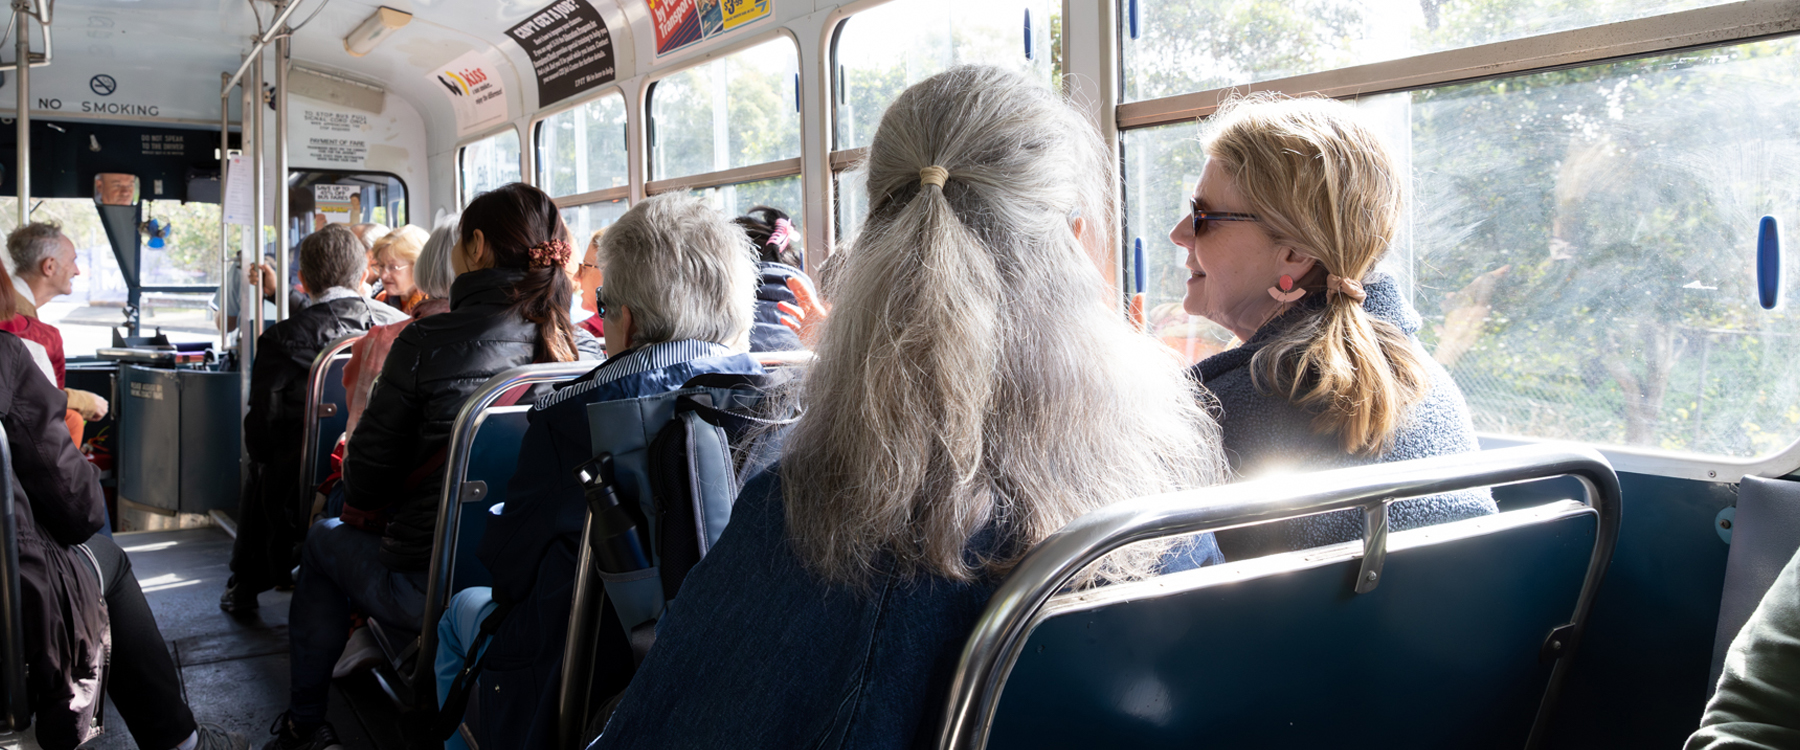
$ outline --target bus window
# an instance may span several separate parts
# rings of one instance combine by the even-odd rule
[[[1508,0],[1500,2],[1415,2],[1411,0],[1302,0],[1290,3],[1270,3],[1259,0],[1121,0],[1123,100],[1137,101],[1241,85],[1659,15],[1729,2],[1724,0]]]
[[[461,186],[461,201],[464,206],[477,195],[505,184],[521,180],[521,150],[519,134],[516,129],[511,128],[466,145],[459,152],[458,164]]]
[[[989,64],[1013,69],[1043,80],[1047,86],[1060,77],[1060,4],[1041,0],[995,0],[974,3],[949,0],[896,0],[855,14],[840,24],[832,47],[835,92],[833,97],[837,236],[847,241],[854,236],[867,208],[861,179],[840,169],[854,157],[854,150],[868,146],[889,103],[908,87],[956,64]],[[1029,58],[1026,27],[1030,29]]]
[[[1763,310],[1757,302],[1755,256],[1759,219],[1772,215],[1785,228],[1800,220],[1800,190],[1778,165],[1800,160],[1800,91],[1795,88],[1800,38],[1790,37],[1362,98],[1357,106],[1381,123],[1413,179],[1409,225],[1383,266],[1399,277],[1425,321],[1419,337],[1427,352],[1448,369],[1467,397],[1477,429],[1488,434],[1569,440],[1730,457],[1769,456],[1800,437],[1800,327],[1791,307]],[[1153,331],[1199,357],[1230,337],[1179,313],[1185,255],[1165,239],[1202,167],[1197,122],[1131,130],[1123,135],[1128,238],[1145,241]],[[1173,303],[1177,309],[1157,331],[1155,311]]]
[[[585,253],[588,240],[594,230],[602,229],[614,223],[630,206],[629,201],[619,199],[560,209],[563,219],[569,225],[576,253]]]
[[[624,97],[615,91],[540,120],[534,129],[536,184],[554,198],[629,185],[626,131],[626,107]]]
[[[702,174],[797,158],[801,155],[797,51],[791,39],[781,36],[725,57],[688,68],[657,81],[649,93],[652,179],[658,180]]]
[[[804,236],[804,216],[801,178],[797,175],[767,180],[720,186],[703,190],[699,193],[716,208],[730,217],[740,216],[756,206],[768,206],[778,208],[790,215],[790,220],[799,236]]]

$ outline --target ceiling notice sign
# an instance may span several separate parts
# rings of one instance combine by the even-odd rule
[[[140,142],[141,154],[145,156],[166,156],[181,157],[186,155],[186,143],[184,134],[140,134]]]
[[[615,79],[614,53],[609,31],[597,10],[585,0],[558,0],[507,31],[508,35],[524,49],[532,61],[538,86],[539,106],[548,106]]]
[[[313,186],[316,210],[322,215],[327,223],[351,223],[354,210],[353,202],[360,201],[360,187],[355,185],[318,184]]]
[[[304,152],[303,159],[316,166],[338,166],[360,168],[366,164],[369,149],[367,134],[372,130],[368,114],[336,111],[300,106],[290,117],[290,126],[296,131],[291,142],[300,145]]]
[[[497,68],[480,51],[469,51],[431,74],[429,78],[446,92],[456,117],[459,136],[504,122],[507,117],[507,104]]]
[[[731,31],[741,26],[768,16],[771,9],[770,0],[647,0],[650,7],[658,57]]]

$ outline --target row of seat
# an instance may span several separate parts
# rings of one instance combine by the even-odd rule
[[[1526,447],[1324,473],[1299,487],[1273,479],[1143,499],[1089,514],[1039,545],[1004,583],[970,636],[953,683],[938,746],[952,748],[1100,745],[1187,746],[1198,735],[1229,745],[1314,745],[1354,736],[1389,737],[1399,745],[1531,746],[1540,738],[1618,536],[1620,485],[1605,459],[1589,448]],[[523,366],[493,378],[469,399],[454,426],[422,621],[417,633],[377,633],[404,688],[429,687],[437,617],[456,590],[488,582],[473,554],[491,505],[504,501],[529,407],[498,405],[511,390],[576,377],[594,362]],[[1133,542],[1346,509],[1361,508],[1368,522],[1364,541],[1195,570],[1146,581],[1075,592],[1063,589],[1090,562]],[[1387,533],[1386,506],[1408,497],[1562,476],[1578,477],[1586,496],[1426,529]],[[352,338],[321,352],[309,391],[306,480],[316,483],[343,423],[341,372]],[[577,744],[588,702],[573,694],[564,703],[565,747]],[[564,690],[588,684],[583,659],[565,659]],[[577,601],[569,643],[581,643],[593,621]],[[766,366],[804,363],[803,353],[767,357]]]

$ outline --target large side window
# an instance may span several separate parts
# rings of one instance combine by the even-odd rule
[[[800,103],[797,49],[789,38],[778,37],[741,51],[676,72],[654,83],[650,91],[651,180],[646,189],[652,193],[689,188],[703,191],[722,210],[733,216],[755,205],[768,205],[789,213],[797,226],[803,226],[804,199],[800,187]]]
[[[1297,0],[1275,4],[1263,0],[1122,0],[1124,100],[1135,101],[1242,85],[1595,26],[1724,3],[1731,0],[1504,0],[1497,2],[1444,2],[1433,0]]]
[[[1756,250],[1763,216],[1785,229],[1800,221],[1800,190],[1783,166],[1800,161],[1800,37],[1790,36],[1523,72],[1502,77],[1365,95],[1355,104],[1387,133],[1412,181],[1407,228],[1381,268],[1399,277],[1424,321],[1418,336],[1426,352],[1449,371],[1467,397],[1477,429],[1494,435],[1568,440],[1739,458],[1771,455],[1800,439],[1800,322],[1790,308],[1763,309],[1758,300]],[[1203,167],[1198,121],[1172,115],[1168,121],[1123,133],[1128,253],[1140,242],[1144,249],[1150,327],[1166,343],[1196,360],[1230,345],[1230,334],[1181,310],[1184,253],[1166,239]],[[1645,27],[1627,21],[1599,31],[1625,37]],[[1624,11],[1598,2],[1592,13]],[[1800,276],[1790,271],[1783,283],[1789,290]]]
[[[458,151],[458,165],[461,187],[461,204],[465,205],[479,194],[508,183],[521,180],[521,145],[517,129],[508,129],[466,145]]]
[[[536,184],[554,198],[629,186],[626,128],[626,105],[623,95],[610,93],[545,118],[537,123],[534,129]]]
[[[1061,76],[1060,3],[1047,0],[984,0],[976,3],[953,0],[897,0],[857,13],[839,24],[832,50],[834,78],[833,168],[837,175],[838,236],[853,237],[867,208],[860,178],[843,171],[871,141],[887,106],[907,87],[957,64],[987,64],[1015,69],[1052,85]]]

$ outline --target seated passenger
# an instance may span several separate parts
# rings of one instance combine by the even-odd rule
[[[73,293],[73,279],[80,274],[75,245],[54,222],[30,222],[7,234],[6,245],[16,270],[10,290],[16,312],[37,321],[36,325],[24,325],[19,332],[28,338],[44,344],[47,350],[51,347],[49,333],[55,333],[54,347],[60,350],[60,331],[40,319],[37,309],[58,297]],[[86,421],[97,421],[105,417],[110,407],[106,399],[88,391],[63,387],[61,377],[58,384],[64,391],[69,406],[64,418],[76,445],[80,444]]]
[[[1227,454],[1239,476],[1255,478],[1279,471],[1301,472],[1478,451],[1468,408],[1450,375],[1420,348],[1415,336],[1421,321],[1392,278],[1374,271],[1401,227],[1404,177],[1380,139],[1347,105],[1330,100],[1253,97],[1228,103],[1207,121],[1205,144],[1208,159],[1186,216],[1170,231],[1170,239],[1188,251],[1185,309],[1230,329],[1244,344],[1201,361],[1193,371],[1215,399]],[[1364,527],[1360,511],[1350,510],[1219,532],[1219,545],[1230,560],[1359,539]],[[1486,488],[1404,501],[1390,507],[1390,529],[1401,530],[1497,512]]]
[[[250,458],[250,477],[242,496],[231,563],[232,576],[220,601],[221,610],[236,614],[256,609],[258,593],[289,583],[312,497],[299,488],[305,426],[305,407],[311,366],[319,351],[338,338],[404,319],[403,313],[359,294],[362,254],[354,236],[343,225],[333,224],[304,238],[299,246],[300,279],[315,303],[270,326],[258,337],[244,429],[246,451]]]
[[[744,350],[756,270],[740,231],[704,202],[684,194],[671,194],[640,201],[607,231],[601,253],[607,285],[608,351],[617,353],[589,374],[563,384],[533,407],[502,513],[489,520],[478,554],[494,578],[494,589],[472,588],[459,593],[440,622],[438,656],[439,697],[442,702],[482,622],[493,609],[495,595],[520,604],[504,616],[492,640],[480,684],[482,728],[493,735],[477,738],[480,747],[547,748],[555,746],[559,673],[587,504],[573,470],[593,457],[586,406],[603,401],[636,398],[674,390],[696,376],[709,373],[758,374],[763,370]],[[616,695],[631,671],[628,651],[621,663],[603,664],[596,672],[596,693]]]
[[[749,481],[722,536],[670,601],[648,654],[594,748],[908,748],[930,742],[963,643],[995,587],[1033,545],[1084,513],[1138,496],[1214,484],[1226,474],[1215,425],[1198,405],[1198,391],[1177,359],[1100,302],[1110,290],[1089,259],[1106,248],[1114,170],[1095,129],[1043,83],[997,68],[959,66],[903,91],[884,115],[867,155],[869,214],[832,292],[835,304],[800,390],[805,408],[777,465]],[[1111,580],[1154,572],[1154,549],[1110,558],[1100,573]],[[1194,558],[1217,559],[1211,537],[1201,537]]]
[[[599,313],[598,290],[604,279],[600,263],[600,246],[605,229],[597,229],[592,232],[584,254],[574,274],[575,291],[580,311],[576,316],[576,325],[598,338],[604,336],[603,318]]]
[[[98,472],[77,450],[63,422],[67,397],[39,373],[32,354],[15,335],[0,332],[0,413],[12,459],[12,490],[16,500],[18,561],[28,682],[37,744],[50,750],[71,749],[95,735],[93,722],[101,708],[99,691],[103,685],[139,748],[195,750],[243,750],[249,746],[242,736],[197,724],[184,699],[177,670],[124,552],[107,537],[96,534],[107,522]],[[10,296],[0,294],[0,319],[11,319],[15,310]]]
[[[423,615],[423,594],[444,477],[443,469],[453,422],[468,397],[493,375],[529,363],[599,358],[599,344],[567,321],[571,289],[564,267],[571,251],[553,199],[534,187],[514,182],[478,196],[463,212],[452,262],[458,273],[451,290],[451,310],[410,324],[396,338],[346,453],[343,478],[347,491],[344,517],[315,523],[304,544],[300,574],[290,608],[291,693],[289,710],[275,726],[277,736],[266,748],[321,750],[338,744],[333,728],[324,722],[331,672],[344,650],[355,611],[402,631],[416,630]]]
[[[1729,647],[1717,689],[1707,706],[1698,730],[1686,741],[1685,750],[1721,750],[1735,748],[1775,750],[1800,747],[1800,553],[1789,561]]]
[[[413,320],[448,311],[451,286],[455,278],[451,255],[455,244],[456,216],[448,217],[427,237],[407,273],[424,297],[416,302],[410,312],[410,318],[394,323],[373,328],[362,338],[351,345],[351,358],[343,370],[343,382],[346,389],[347,418],[346,435],[353,432],[367,403],[370,392],[395,338]]]
[[[797,351],[805,348],[790,322],[786,322],[780,304],[795,305],[798,301],[794,292],[789,289],[790,279],[810,287],[811,281],[800,268],[802,264],[798,233],[785,212],[766,206],[757,206],[744,215],[733,220],[749,237],[759,256],[758,268],[760,277],[756,293],[756,320],[750,335],[751,352]]]
[[[410,315],[416,306],[429,296],[414,281],[414,267],[430,234],[423,229],[409,224],[398,228],[381,237],[374,245],[372,255],[383,289],[377,299]]]

